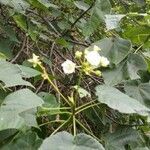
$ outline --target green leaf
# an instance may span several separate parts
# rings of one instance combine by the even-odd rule
[[[18,66],[21,72],[22,77],[27,78],[29,78],[37,76],[41,74],[42,73],[38,71],[29,67],[28,67],[21,65],[17,65],[16,64],[17,68]]]
[[[125,145],[128,144],[134,143],[134,144],[138,145],[140,143],[141,139],[141,138],[138,132],[134,129],[127,127],[119,127],[121,128],[117,128],[116,131],[116,132],[109,134],[111,133],[107,133],[105,136],[105,138],[106,150],[125,150]]]
[[[44,6],[47,8],[56,8],[54,9],[60,8],[58,6],[53,4],[48,1],[50,0],[36,0],[39,2]]]
[[[9,39],[0,39],[0,53],[4,54],[6,57],[7,58],[11,58],[12,56],[11,47],[11,43]]]
[[[104,20],[105,18],[105,14],[110,14],[111,6],[110,2],[108,1],[110,0],[96,0],[94,8],[93,12],[94,10],[95,14],[98,14],[96,15],[100,18],[98,19]]]
[[[11,41],[19,43],[18,39],[17,38],[16,34],[13,28],[14,27],[12,27],[8,25],[6,27],[5,23],[4,25],[2,21],[2,24],[0,26],[1,28],[5,33],[9,39]],[[5,20],[1,20],[3,21],[4,21]]]
[[[150,110],[150,109],[149,109],[136,100],[121,92],[117,89],[106,85],[100,85],[96,87],[96,94],[98,97],[98,101],[107,105],[111,108],[115,110],[117,110],[122,113],[129,114],[137,114],[135,113],[142,115],[147,115]]]
[[[8,129],[19,129],[23,128],[25,123],[23,119],[24,118],[22,118],[19,116],[14,112],[1,111],[1,108],[0,111],[0,131]]]
[[[25,10],[29,8],[30,5],[24,0],[16,0],[18,1],[14,0],[0,0],[0,4],[1,2],[3,4],[14,8],[14,10],[20,13],[25,13]]]
[[[143,57],[137,54],[129,54],[127,58],[118,65],[113,68],[104,70],[103,73],[104,80],[106,84],[111,85],[112,85],[112,86],[125,81],[129,79],[134,80],[134,79],[138,79],[141,77],[138,75],[138,71],[141,70],[147,70],[147,65]]]
[[[89,8],[89,5],[82,1],[75,1],[74,3],[76,6],[78,8],[85,11]]]
[[[54,135],[49,137],[45,140],[44,141],[39,149],[40,150],[49,150],[49,148],[56,150],[86,150],[104,150],[103,146],[100,143],[90,136],[85,134],[78,134],[78,135],[74,137],[70,134],[66,132],[60,132]],[[58,143],[59,140],[59,145]]]
[[[40,26],[38,29],[38,26],[29,20],[30,19],[25,16],[20,14],[16,14],[12,16],[14,17],[13,18],[16,23],[17,23],[18,27],[19,27],[24,31],[28,34],[26,35],[29,35],[33,41],[36,41],[40,33]]]
[[[15,129],[8,129],[10,130],[6,130],[0,131],[0,138],[1,136],[0,140],[0,149],[2,145],[1,146],[1,142],[2,144],[4,140],[8,140],[6,139],[8,138],[16,133],[18,131]]]
[[[111,30],[119,27],[119,21],[126,15],[122,15],[118,14],[120,15],[105,15],[106,18],[105,19],[106,26],[107,30]]]
[[[150,107],[150,83],[141,83],[140,81],[136,80],[131,80],[133,81],[129,81],[125,83],[125,88],[126,94],[127,94],[131,97],[135,98],[136,99],[141,103],[148,107],[149,109]]]
[[[14,111],[17,113],[20,113],[27,110],[34,108],[38,106],[41,106],[43,104],[43,100],[31,91],[28,89],[23,89],[19,90],[15,92],[8,95],[3,102],[1,108],[1,110]]]
[[[41,116],[43,114],[47,114],[51,115],[56,114],[60,112],[59,107],[60,109],[60,105],[57,101],[54,95],[50,94],[46,92],[41,92],[37,94],[43,99],[44,103],[41,108],[38,109],[38,112]]]
[[[18,27],[19,27],[25,31],[27,31],[27,26],[28,28],[26,17],[23,15],[19,14],[15,14],[14,16],[13,14],[13,18],[16,23],[17,23]]]
[[[4,100],[6,96],[7,96],[9,92],[7,91],[3,91],[5,90],[0,89],[0,106],[1,104]]]
[[[11,150],[9,149],[14,150],[36,150],[38,149],[42,142],[42,140],[38,138],[37,134],[33,132],[27,132],[27,133],[20,135],[20,137],[16,140],[9,144],[3,147],[3,150]]]
[[[19,114],[20,117],[23,118],[24,122],[24,126],[25,125],[29,127],[34,127],[39,129],[39,127],[37,121],[37,109],[35,108],[28,110]]]
[[[21,89],[23,90],[19,90],[13,93],[12,93],[5,98],[0,108],[0,130],[9,129],[15,128],[16,129],[20,128],[25,124],[23,118],[22,118],[18,115],[23,112],[27,111],[33,108],[35,108],[42,105],[44,103],[42,99],[36,95],[31,91],[27,89]]]
[[[6,61],[2,60],[0,60],[0,81],[2,81],[5,85],[5,87],[10,87],[20,85],[24,85],[34,87],[31,85],[32,84],[22,79],[22,73],[21,75],[22,71],[17,66],[10,63]]]
[[[140,7],[142,7],[146,5],[146,0],[132,0]]]
[[[146,51],[148,52],[144,52],[143,54],[147,63],[148,67],[148,71],[150,72],[150,51]]]
[[[87,22],[83,25],[82,30],[84,36],[89,36],[96,31],[96,30],[99,26],[100,23],[98,18],[97,15],[94,14],[92,15],[91,16]]]
[[[149,26],[145,27],[146,26],[127,26],[124,30],[123,35],[124,37],[130,39],[133,43],[138,45],[143,44],[145,44],[142,46],[149,48],[150,46],[150,38],[148,41],[147,39],[150,35],[150,30]]]
[[[101,50],[100,54],[101,54],[107,57],[110,61],[116,65],[120,63],[129,53],[131,50],[132,46],[130,41],[120,38],[116,37],[111,37],[113,38],[105,38],[101,40],[96,42],[93,44],[91,45],[96,45],[101,48]]]
[[[95,5],[94,5],[92,10],[91,11],[91,15],[89,19],[84,25],[82,29],[83,31],[83,35],[85,36],[89,36],[96,31],[96,30],[99,26],[102,21],[103,23],[105,19],[105,15],[110,13],[111,6],[109,0],[96,0]]]
[[[55,96],[52,94],[50,94],[46,92],[41,92],[37,94],[44,100],[43,108],[44,107],[51,108],[55,107],[59,107],[59,105],[57,101],[56,100]]]
[[[27,0],[31,5],[37,8],[45,11],[46,10],[49,8],[52,8],[57,9],[58,7],[58,6],[51,3],[47,0]]]
[[[69,44],[64,38],[60,38],[56,40],[56,43],[63,46],[64,47],[68,47],[69,45]],[[65,28],[66,28],[66,27],[65,26]]]

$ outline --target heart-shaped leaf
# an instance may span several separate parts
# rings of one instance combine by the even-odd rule
[[[96,94],[98,97],[98,101],[107,105],[111,108],[117,110],[122,113],[129,114],[137,114],[135,113],[142,115],[147,115],[150,110],[150,109],[149,109],[136,100],[121,92],[117,89],[116,88],[105,85],[100,85],[96,87]]]
[[[74,137],[70,134],[66,132],[62,132],[58,133],[54,135],[49,137],[45,140],[44,141],[39,150],[49,150],[50,147],[53,150],[104,150],[103,146],[100,143],[90,136],[85,134],[78,134],[78,135]],[[59,145],[58,143],[59,140]]]
[[[31,91],[27,89],[23,89],[18,91],[17,91],[7,96],[3,102],[0,108],[0,130],[15,128],[17,129],[21,128],[24,124],[24,119],[19,116],[21,113],[29,110],[33,108],[35,108],[42,105],[44,103],[43,100]]]

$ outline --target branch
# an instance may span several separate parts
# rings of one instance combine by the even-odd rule
[[[73,28],[74,28],[74,27],[79,20],[86,14],[87,14],[88,11],[91,10],[91,9],[94,5],[96,1],[97,0],[94,0],[94,1],[89,8],[80,15],[71,26],[70,29],[64,30],[66,31],[62,32],[62,36],[63,36]]]
[[[25,36],[23,41],[21,49],[14,58],[10,61],[11,63],[15,62],[24,50],[24,49],[26,45],[26,39],[27,41],[26,37],[27,36]]]

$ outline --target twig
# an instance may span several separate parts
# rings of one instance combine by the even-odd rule
[[[11,63],[15,62],[20,55],[23,51],[26,45],[26,37],[25,35],[21,49],[14,58],[10,61]]]
[[[35,93],[38,93],[42,87],[44,83],[44,80],[42,80],[41,84],[38,86]]]
[[[96,0],[94,0],[94,1],[89,8],[80,15],[71,26],[70,29],[68,29],[63,32],[62,32],[61,36],[67,35],[65,34],[72,29],[73,27],[74,29],[74,27],[79,20],[94,6]]]
[[[88,44],[79,42],[79,41],[68,39],[65,40],[71,43],[73,43],[78,45],[85,46],[86,47],[90,45]]]

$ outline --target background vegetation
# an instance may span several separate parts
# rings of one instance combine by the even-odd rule
[[[150,0],[84,0],[80,1],[70,0],[0,0],[0,149],[23,150],[33,149],[47,150],[69,150],[73,149],[78,150],[140,150],[150,150],[150,54]],[[76,69],[76,73],[66,75],[62,70],[61,64],[68,58],[79,65],[79,61],[75,57],[75,51],[83,51],[87,48],[92,51],[94,44],[101,48],[100,54],[108,58],[110,62],[109,68],[100,68],[102,72],[102,78],[94,74],[80,76],[80,71]],[[38,65],[34,68],[27,60],[32,58],[33,53],[37,55],[42,63],[42,68]],[[68,105],[63,99],[70,100]],[[72,86],[78,85],[76,91]],[[43,78],[43,74],[48,76]],[[73,97],[73,103],[70,102]]]

